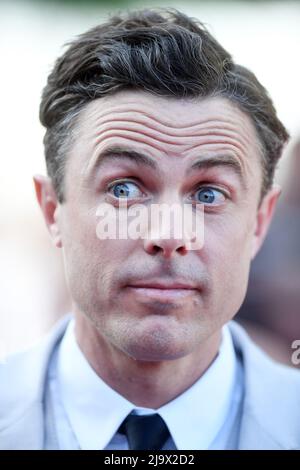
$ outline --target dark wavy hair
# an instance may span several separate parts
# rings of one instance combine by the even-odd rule
[[[111,16],[106,22],[91,29],[70,42],[67,49],[62,56],[57,59],[43,92],[40,108],[40,119],[46,130],[44,141],[47,171],[51,179],[59,201],[64,202],[64,174],[67,155],[74,138],[73,130],[79,114],[86,104],[95,99],[126,89],[140,89],[162,96],[185,97],[200,97],[223,96],[236,103],[252,120],[257,132],[261,149],[263,174],[262,197],[271,186],[276,166],[289,135],[285,128],[278,118],[271,99],[266,90],[251,71],[244,67],[235,63],[230,55],[198,20],[189,17],[175,9],[145,9]]]

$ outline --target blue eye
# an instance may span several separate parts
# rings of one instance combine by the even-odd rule
[[[226,199],[224,194],[220,191],[213,188],[202,188],[195,193],[198,194],[198,198],[196,198],[196,202],[199,202],[203,204],[207,204],[212,205],[212,204],[217,205],[223,203]]]
[[[137,186],[137,185],[131,182],[127,182],[125,183],[117,183],[112,186],[113,190],[113,193],[115,197],[120,198],[135,197],[139,196],[140,191]],[[138,194],[130,194],[130,189],[131,187],[135,188],[137,193]]]

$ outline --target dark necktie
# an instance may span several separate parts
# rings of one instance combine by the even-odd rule
[[[146,415],[139,415],[129,414],[120,427],[118,431],[120,433],[126,435],[130,451],[131,450],[161,450],[170,435],[169,431],[163,419],[158,414]]]

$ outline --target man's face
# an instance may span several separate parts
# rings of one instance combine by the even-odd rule
[[[66,273],[75,311],[83,313],[96,327],[104,343],[136,359],[145,360],[175,359],[191,353],[236,314],[245,296],[250,263],[255,251],[258,210],[262,180],[261,160],[256,133],[250,119],[232,103],[223,98],[197,99],[182,99],[159,97],[140,91],[127,91],[93,101],[82,111],[76,131],[74,144],[68,156],[65,178],[65,202],[57,207],[57,218],[65,260]],[[143,204],[150,210],[151,204],[190,204],[194,201],[204,203],[204,246],[198,250],[185,250],[184,240],[165,239],[155,236],[144,239],[98,239],[96,231],[99,218],[96,214],[99,204],[106,202],[117,208],[118,198],[126,196],[128,208],[135,204]],[[130,286],[156,282],[161,284],[175,282],[188,284],[194,286],[183,295],[162,298],[162,292]],[[150,164],[136,154],[142,154],[155,164]],[[200,159],[202,164],[191,168]]]

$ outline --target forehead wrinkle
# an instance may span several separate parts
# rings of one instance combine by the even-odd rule
[[[173,135],[172,130],[177,134],[179,131],[186,132],[194,132],[194,129],[204,125],[213,123],[214,126],[219,129],[226,128],[231,129],[230,124],[232,125],[232,128],[236,127],[237,122],[227,116],[223,120],[218,116],[212,116],[208,118],[203,118],[201,123],[200,115],[195,121],[186,125],[178,124],[174,124],[174,118],[172,122],[163,121],[161,117],[153,116],[146,112],[133,112],[127,109],[127,110],[121,113],[117,112],[116,114],[110,111],[106,113],[98,115],[95,124],[98,127],[112,122],[129,122],[145,124],[148,127],[155,129],[158,127],[165,128],[167,133],[168,132]],[[239,121],[239,125],[243,124],[243,128],[245,128],[244,124]],[[111,118],[105,119],[110,116]]]
[[[126,129],[119,129],[118,131],[114,130],[109,130],[101,133],[101,137],[95,140],[92,151],[92,156],[87,165],[87,172],[94,166],[97,155],[99,152],[99,146],[106,140],[114,138],[120,138],[127,141],[142,144],[163,153],[181,153],[185,151],[190,151],[200,146],[210,147],[222,145],[228,148],[234,149],[236,153],[246,153],[246,149],[247,147],[235,139],[233,139],[223,133],[219,135],[213,134],[193,136],[188,139],[186,138],[180,143],[181,136],[178,142],[167,140],[154,138],[143,132],[129,131]],[[244,165],[243,159],[240,159],[243,167]],[[187,142],[187,140],[192,140],[192,143]],[[193,144],[195,140],[197,144]]]
[[[169,132],[168,128],[159,129],[159,126],[153,127],[148,122],[145,126],[143,122],[137,122],[133,120],[121,121],[115,120],[100,123],[101,129],[97,129],[92,138],[97,146],[99,140],[99,136],[105,132],[110,130],[138,132],[143,135],[149,135],[150,137],[157,138],[166,143],[174,143],[174,140],[179,141],[175,143],[180,144],[180,138],[185,140],[190,138],[195,139],[208,135],[211,136],[231,138],[235,139],[242,144],[249,144],[249,139],[237,132],[236,128],[226,125],[220,125],[220,121],[218,124],[210,125],[207,122],[200,124],[192,130],[184,127],[174,130],[174,132]],[[168,138],[172,138],[172,140],[168,140]]]
[[[116,121],[135,122],[141,124],[146,124],[147,128],[159,129],[166,134],[173,135],[174,133],[177,135],[191,133],[193,135],[198,128],[211,127],[221,131],[225,129],[232,131],[245,134],[249,134],[249,127],[254,127],[249,117],[239,109],[233,108],[231,104],[226,99],[221,109],[221,119],[219,112],[214,109],[206,109],[207,105],[202,109],[197,109],[201,103],[196,103],[196,110],[193,104],[187,118],[192,121],[182,124],[182,119],[180,114],[179,124],[176,123],[177,112],[175,116],[169,114],[172,112],[172,102],[171,107],[167,112],[160,104],[159,117],[157,115],[157,107],[154,108],[153,112],[149,111],[149,107],[138,109],[138,104],[133,102],[131,107],[128,101],[124,104],[112,105],[107,109],[98,109],[100,104],[100,100],[106,101],[102,98],[94,101],[99,101],[95,107],[83,109],[82,122],[88,122],[89,128],[95,128],[95,130],[104,125],[105,126]],[[195,110],[197,114],[197,119],[192,117]],[[164,113],[168,117],[167,121],[163,119]],[[183,111],[186,111],[186,106],[183,106]],[[140,106],[144,105],[143,101]]]
[[[223,118],[214,114],[207,119],[201,115],[201,109],[199,118],[190,125],[176,126],[168,123],[167,126],[159,114],[159,119],[150,112],[143,110],[137,110],[137,104],[132,102],[132,109],[126,104],[112,106],[107,110],[100,112],[97,108],[93,109],[84,121],[89,131],[88,141],[92,138],[93,146],[92,157],[104,140],[118,137],[124,140],[148,147],[160,152],[176,154],[191,150],[199,146],[217,146],[224,145],[244,154],[249,153],[248,148],[253,148],[253,137],[257,135],[254,126],[244,113],[229,108],[229,112],[222,107]],[[125,121],[120,121],[120,111]],[[137,116],[136,120],[132,114],[133,109]],[[89,123],[92,117],[94,121],[91,127]],[[117,117],[112,113],[117,110]],[[116,126],[111,130],[110,125]],[[85,141],[88,136],[85,132]],[[91,164],[94,158],[90,158]],[[235,119],[230,118],[233,114]],[[94,130],[93,135],[89,133]]]
[[[154,129],[159,126],[162,129],[166,128],[166,132],[173,136],[173,129],[177,135],[180,132],[194,132],[194,128],[212,124],[217,129],[236,129],[237,127],[241,127],[243,131],[247,133],[247,127],[252,124],[250,120],[249,122],[244,122],[246,115],[242,114],[244,119],[240,119],[240,116],[232,118],[232,112],[227,113],[223,111],[223,115],[221,119],[219,114],[213,114],[210,116],[201,116],[201,112],[197,113],[197,119],[182,125],[182,119],[179,124],[174,124],[174,117],[166,121],[162,119],[163,110],[162,112],[160,109],[159,118],[157,116],[157,110],[152,114],[144,110],[132,110],[127,107],[124,111],[120,111],[117,106],[115,114],[113,108],[102,112],[94,113],[96,119],[95,126],[98,127],[113,121],[137,122],[145,124],[149,127]]]
[[[191,126],[166,126],[157,119],[148,119],[143,116],[139,115],[138,119],[134,119],[130,114],[127,119],[121,120],[112,116],[112,118],[103,120],[97,116],[96,122],[91,126],[94,131],[91,136],[97,146],[98,142],[98,135],[111,128],[118,130],[131,129],[129,130],[138,131],[144,135],[156,136],[166,143],[174,143],[167,138],[171,137],[179,142],[174,142],[180,144],[180,137],[186,139],[190,137],[196,139],[205,135],[215,135],[219,137],[224,136],[234,138],[242,144],[249,144],[253,141],[254,131],[251,139],[248,137],[249,131],[243,122],[226,121],[215,118],[205,119],[201,122]]]
[[[132,136],[136,140],[141,140],[137,138],[139,137],[134,137],[134,135],[141,136],[141,138],[146,140],[159,142],[163,144],[166,144],[180,146],[187,144],[184,142],[180,142],[181,137],[178,138],[174,135],[172,140],[163,134],[158,132],[155,133],[150,131],[146,128],[145,130],[140,129],[135,126],[132,130],[127,127],[117,127],[113,129],[101,130],[100,134],[100,138],[98,134],[94,145],[97,145],[102,142],[105,138],[111,134],[121,136],[125,135],[129,137]]]
[[[101,121],[103,117],[104,118],[110,115],[114,116],[117,115],[125,115],[126,119],[126,114],[131,116],[144,117],[145,119],[152,120],[155,122],[159,122],[163,126],[176,129],[179,126],[174,125],[174,119],[168,119],[168,114],[161,110],[159,117],[160,117],[159,121],[156,117],[157,115],[157,109],[154,108],[153,114],[150,114],[148,106],[147,110],[143,109],[138,109],[135,102],[135,107],[131,108],[128,106],[128,102],[122,106],[120,105],[116,106],[112,106],[107,110],[102,110],[100,111],[96,109],[92,111],[89,110],[90,116],[88,116],[92,119],[95,117]],[[191,123],[188,127],[198,126],[199,122],[199,118]],[[85,109],[83,112],[82,117],[89,112]]]
[[[195,142],[201,144],[198,139],[206,138],[209,140],[215,140],[216,142],[225,141],[232,143],[236,141],[236,145],[242,147],[250,143],[249,139],[245,138],[233,128],[222,126],[224,127],[207,126],[207,123],[198,126],[197,131],[187,135],[183,130],[179,135],[162,132],[156,128],[141,125],[135,122],[131,122],[113,121],[111,127],[111,120],[108,124],[101,127],[103,128],[97,130],[92,136],[94,142],[93,149],[108,135],[112,133],[123,135],[123,133],[130,134],[137,134],[160,142],[166,144],[191,147]]]
[[[159,140],[140,132],[134,132],[126,130],[119,130],[118,132],[114,131],[110,131],[104,132],[93,148],[93,155],[88,166],[88,171],[94,164],[95,158],[97,158],[98,148],[105,140],[112,138],[121,138],[128,141],[133,141],[136,143],[140,143],[153,148],[160,152],[169,153],[178,153],[198,147],[211,145],[211,146],[220,144],[224,145],[225,144],[229,147],[237,149],[240,153],[245,153],[245,148],[234,139],[227,137],[220,138],[214,135],[206,136],[202,138],[197,137],[197,144],[194,146],[188,144],[186,138],[182,143],[178,142],[176,143],[161,139]]]
[[[148,126],[150,121],[153,121],[153,125],[148,127],[155,127],[155,123],[170,130],[174,129],[178,135],[181,128],[184,132],[193,131],[193,127],[198,127],[201,120],[200,125],[207,123],[213,123],[217,128],[226,126],[232,124],[233,128],[237,126],[241,127],[247,132],[246,127],[252,124],[250,118],[238,108],[232,108],[232,104],[226,99],[220,99],[225,102],[222,107],[222,120],[215,110],[197,110],[197,118],[188,124],[183,126],[179,124],[174,123],[174,116],[169,117],[170,111],[164,111],[164,106],[159,113],[159,120],[157,117],[157,106],[153,108],[153,114],[149,109],[149,103],[147,103],[147,109],[139,109],[136,102],[131,103],[127,101],[125,104],[110,105],[108,110],[98,109],[95,105],[94,109],[84,108],[82,117],[92,120],[97,119],[95,124],[98,128],[100,123],[101,124],[111,120],[103,119],[108,116],[112,116],[112,120],[119,120],[117,116],[121,114],[126,116],[120,116],[126,120],[134,120],[144,122],[145,120]],[[207,117],[201,116],[202,112],[212,115]],[[94,101],[96,102],[102,100],[106,98],[101,98]],[[198,108],[201,102],[195,104]],[[191,113],[196,110],[191,109]],[[93,105],[92,101],[89,106]],[[196,103],[191,103],[192,106]],[[130,104],[134,105],[131,108]],[[250,120],[245,122],[245,119]],[[90,114],[90,116],[85,115]]]

